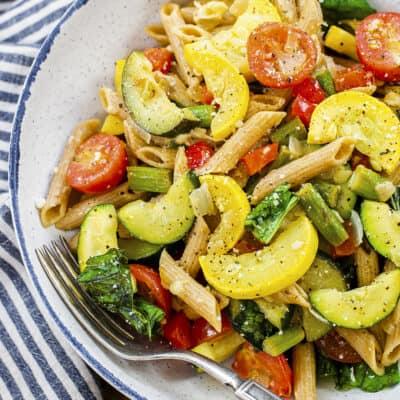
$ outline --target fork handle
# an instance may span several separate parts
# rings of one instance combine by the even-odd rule
[[[231,370],[213,361],[193,352],[185,351],[173,351],[175,352],[166,353],[164,358],[183,360],[195,365],[214,378],[225,385],[233,388],[237,397],[242,400],[282,400],[281,398],[252,380],[243,380]]]

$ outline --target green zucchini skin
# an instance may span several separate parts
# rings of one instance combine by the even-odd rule
[[[370,244],[378,253],[391,260],[398,266],[400,266],[400,211],[396,211],[390,208],[388,204],[369,200],[364,200],[361,205],[360,215],[365,234]]]
[[[133,236],[143,241],[161,245],[175,242],[182,238],[190,229],[194,220],[194,215],[189,196],[194,187],[188,176],[184,176],[173,184],[165,195],[161,198],[153,202],[146,202],[142,200],[137,200],[129,203],[119,209],[118,216],[120,221],[130,233]]]
[[[81,227],[79,235],[77,251],[78,261],[81,272],[85,269],[87,260],[91,257],[101,255],[105,253],[112,248],[118,248],[117,233],[118,222],[116,208],[111,204],[103,204],[92,207],[86,215]]]
[[[179,107],[169,99],[162,87],[156,82],[152,69],[152,65],[142,52],[135,51],[130,54],[125,64],[122,76],[122,92],[125,105],[130,115],[137,125],[146,131],[154,135],[175,136],[179,134],[188,132],[193,128],[199,126],[205,128],[209,127],[215,110],[214,106],[202,105],[184,108]]]
[[[321,289],[310,292],[310,301],[315,310],[326,319],[337,326],[352,329],[361,329],[371,327],[391,314],[397,304],[400,294],[400,268],[389,272],[381,273],[370,285],[344,292],[333,289]]]

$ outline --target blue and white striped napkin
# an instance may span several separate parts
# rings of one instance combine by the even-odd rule
[[[77,400],[82,399],[88,400],[101,398],[96,378],[65,340],[43,308],[35,302],[31,292],[31,287],[16,244],[8,201],[8,151],[13,119],[19,95],[30,66],[38,52],[41,44],[57,23],[70,4],[72,0],[0,0],[0,400],[47,399]]]

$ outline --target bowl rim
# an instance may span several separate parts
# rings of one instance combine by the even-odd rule
[[[20,154],[20,140],[26,108],[26,104],[30,97],[31,93],[31,88],[34,83],[43,63],[46,59],[65,22],[85,5],[87,4],[89,0],[75,0],[68,8],[42,45],[31,67],[26,79],[18,101],[11,132],[9,155],[8,182],[11,200],[11,211],[16,237],[24,264],[27,269],[30,278],[40,299],[64,336],[74,349],[86,363],[102,377],[122,393],[125,395],[137,400],[148,400],[130,388],[119,379],[93,356],[90,352],[72,333],[62,322],[57,313],[48,300],[40,284],[33,265],[28,253],[23,232],[18,201]]]

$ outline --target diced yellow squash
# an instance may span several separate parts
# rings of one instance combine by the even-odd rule
[[[329,29],[326,35],[324,44],[327,47],[337,52],[348,56],[355,60],[358,60],[356,45],[356,41],[355,36],[341,28],[334,25],[332,25]]]
[[[126,61],[125,59],[121,59],[116,61],[115,71],[114,80],[114,85],[116,90],[118,94],[122,97],[122,79],[123,71]]]
[[[124,128],[123,121],[117,116],[109,114],[110,115],[107,115],[102,126],[101,131],[102,132],[114,135],[119,135],[124,133]]]
[[[244,225],[246,217],[250,211],[250,206],[246,195],[234,179],[228,176],[212,175],[204,175],[199,178],[202,184],[207,184],[208,190],[216,207],[220,211],[221,220],[215,231],[211,234],[207,248],[207,252],[211,254],[225,254],[233,248],[244,232]]]
[[[222,255],[208,254],[199,258],[203,273],[208,283],[224,295],[237,299],[251,299],[260,298],[277,292],[296,282],[310,267],[315,257],[318,247],[318,235],[310,220],[303,213],[299,213],[298,218],[293,220],[269,245],[255,252],[242,254],[238,256],[232,255]]]
[[[308,143],[321,144],[330,142],[339,137],[350,136],[356,140],[356,149],[369,157],[372,167],[378,171],[382,170],[389,174],[393,171],[400,161],[400,122],[395,113],[384,103],[378,99],[359,91],[349,90],[331,96],[318,105],[312,115],[308,136]]]
[[[246,114],[249,101],[249,89],[246,81],[242,75],[240,75],[236,67],[231,64],[226,58],[217,53],[207,41],[200,41],[195,43],[186,45],[184,49],[185,58],[190,65],[197,71],[203,75],[208,89],[213,94],[214,98],[219,105],[218,111],[211,123],[211,133],[215,140],[222,140],[233,133],[239,121],[242,121]]]

